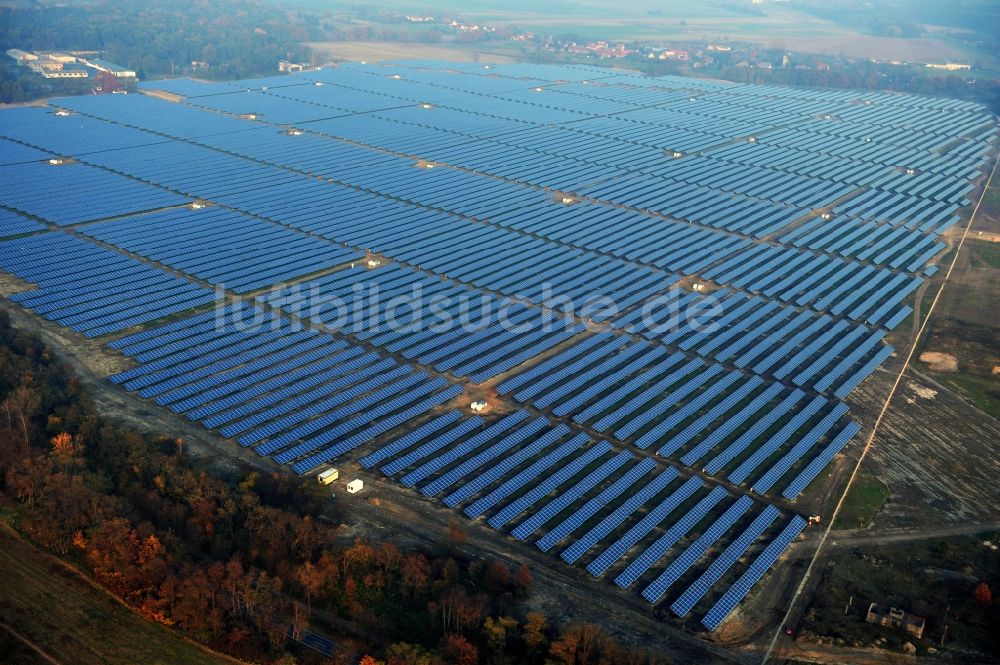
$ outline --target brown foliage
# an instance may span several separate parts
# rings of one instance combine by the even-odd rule
[[[456,665],[476,665],[479,660],[479,656],[478,649],[462,635],[456,634],[448,634],[441,640],[440,650],[442,657],[449,663]]]
[[[80,549],[95,579],[148,618],[179,630],[250,662],[273,662],[285,652],[286,634],[303,630],[316,604],[365,639],[408,639],[422,644],[396,643],[385,652],[390,665],[432,665],[446,661],[458,665],[473,665],[482,655],[474,642],[485,642],[499,663],[517,658],[575,665],[643,662],[643,655],[626,652],[592,625],[570,626],[546,653],[548,627],[543,614],[529,613],[522,628],[508,613],[514,594],[526,595],[533,581],[528,567],[461,557],[458,547],[467,537],[456,521],[447,530],[451,556],[430,557],[422,552],[402,552],[396,544],[357,541],[346,547],[334,549],[334,528],[312,519],[301,507],[301,485],[287,475],[248,474],[242,483],[231,485],[194,468],[181,453],[184,441],[172,437],[150,438],[97,416],[81,395],[79,382],[55,366],[39,366],[45,354],[25,342],[21,359],[7,365],[40,368],[38,377],[23,371],[0,403],[0,497],[17,510],[19,527],[35,542],[60,553]],[[0,361],[6,362],[13,351],[0,345]],[[10,331],[0,310],[0,337]],[[42,414],[42,404],[60,406]],[[365,665],[380,662],[366,655]]]
[[[976,587],[973,594],[973,597],[976,604],[983,608],[988,608],[992,603],[992,593],[989,585],[985,582],[980,582]]]

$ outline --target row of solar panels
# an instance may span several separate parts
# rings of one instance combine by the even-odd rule
[[[892,329],[912,310],[899,304],[923,282],[922,278],[818,254],[767,245],[757,245],[744,253],[720,263],[701,273],[703,278],[778,299],[783,302],[794,302],[823,312]]]
[[[721,211],[720,219],[723,219],[735,213],[740,213],[745,214],[746,210],[742,210],[738,209],[728,209]],[[707,221],[711,223],[712,217],[705,214],[706,211],[702,209],[698,211],[699,216],[701,217],[702,221]],[[679,267],[686,268],[694,268],[697,264],[693,265],[688,263],[684,263]],[[760,231],[769,231],[773,227],[768,227]],[[747,223],[745,219],[741,222],[745,226]],[[288,142],[282,143],[287,147]],[[178,183],[171,183],[176,187]],[[440,204],[436,202],[431,202],[431,204]],[[273,138],[278,138],[276,134]],[[424,201],[416,201],[421,203]]]
[[[760,144],[768,149],[760,151],[766,159],[783,159],[777,148],[787,152],[794,158],[821,153],[833,163],[865,163],[896,167],[906,167],[921,171],[957,177],[971,177],[974,170],[982,166],[984,144],[967,134],[968,142],[957,143],[952,139],[943,139],[943,145],[931,150],[914,147],[927,136],[919,129],[903,126],[883,126],[814,120],[794,127],[771,131],[761,136]],[[949,149],[941,150],[945,145]]]
[[[904,269],[908,272],[917,272],[946,247],[943,242],[936,242],[933,238],[904,227],[895,227],[852,219],[842,216],[828,218],[816,217],[781,237],[781,241],[799,247],[836,254],[887,266],[893,270]]]
[[[614,429],[614,438],[645,448],[656,445],[661,455],[671,455],[690,447],[681,460],[691,465],[718,445],[729,441],[705,468],[713,474],[736,459],[743,461],[728,479],[739,484],[768,459],[779,459],[762,477],[775,477],[775,469],[790,470],[803,454],[833,430],[847,410],[842,404],[830,409],[823,398],[817,397],[767,440],[757,440],[806,396],[800,390],[786,391],[778,384],[765,384],[758,378],[745,376],[667,352],[664,347],[629,342],[627,338],[604,333],[589,338],[498,387],[502,395],[515,389],[513,399],[533,402],[535,407],[603,431]],[[185,411],[204,406],[204,400],[218,396],[210,391],[194,402],[189,384],[206,377],[239,394],[230,399],[243,403],[275,387],[271,381],[252,390],[242,390],[263,377],[256,373],[238,382],[219,372],[238,366],[257,370],[257,353],[270,353],[316,335],[315,331],[298,332],[292,324],[281,322],[276,331],[256,326],[259,311],[245,306],[217,313],[206,313],[194,323],[173,327],[153,337],[143,333],[115,345],[142,364],[112,379],[146,398],[157,397],[161,404],[175,404],[180,399]],[[508,324],[524,324],[531,332],[505,333],[490,314],[482,331],[471,334],[462,329],[438,335],[416,334],[424,342],[413,347],[411,340],[388,346],[439,370],[462,375],[505,357],[512,358],[502,369],[511,368],[580,331],[579,325],[551,333],[544,329],[538,334],[537,312],[520,306],[512,310]],[[317,396],[308,392],[292,417],[281,417],[290,405],[250,416],[222,433],[232,436],[256,424],[259,428],[241,435],[244,445],[270,438],[300,421],[320,415],[331,404],[323,402],[301,409]],[[270,454],[325,425],[311,422],[306,428],[293,429],[258,449]],[[279,461],[288,461],[331,440],[309,440],[284,453]],[[786,447],[799,453],[795,457],[781,456]],[[718,421],[707,439],[700,434]],[[763,410],[763,417],[754,422],[747,419]],[[272,364],[286,359],[284,355],[269,359]],[[547,340],[544,348],[536,341],[540,336]],[[215,415],[197,411],[195,416]],[[391,270],[379,271],[391,278]],[[215,419],[210,426],[223,424]]]
[[[462,389],[315,330],[306,330],[288,321],[264,317],[260,310],[237,304],[116,340],[111,345],[137,361],[137,366],[110,378],[125,388],[234,437],[283,463],[292,463],[299,473],[352,451],[458,395]],[[579,435],[552,448],[570,432],[564,424],[540,435],[549,423],[537,420],[531,428],[469,459],[461,459],[466,447],[420,472],[426,477],[441,472],[422,488],[425,494],[439,493],[496,457],[498,446],[511,455],[445,496],[445,503],[453,506],[474,499],[463,512],[476,517],[499,504],[576,451],[587,437]],[[591,569],[605,571],[632,546],[687,500],[700,481],[690,481],[657,507],[653,517],[645,517],[596,559]],[[572,549],[578,556],[603,539],[657,493],[649,488],[627,502],[628,509],[616,510],[580,541]],[[17,241],[16,253],[29,264],[37,257],[24,245],[54,238],[65,238],[57,251],[70,264],[87,268],[89,243],[52,233]],[[557,477],[567,479],[610,448],[606,443]],[[658,490],[665,488],[677,475],[672,471],[653,485]],[[689,512],[684,523],[690,530],[696,521]],[[501,483],[501,479],[520,468],[519,472]],[[544,451],[546,455],[521,468]],[[65,275],[53,276],[57,285]],[[407,482],[416,482],[412,471]]]
[[[749,245],[750,241],[744,238],[722,235],[691,225],[641,214],[633,211],[603,206],[584,201],[573,201],[571,205],[553,205],[551,201],[544,201],[493,216],[491,222],[526,233],[541,236],[551,241],[610,254],[621,258],[655,266],[662,269],[685,274],[693,274],[734,251]]]
[[[70,156],[115,150],[166,141],[164,137],[126,127],[109,127],[104,123],[80,114],[69,114],[66,110],[57,111],[51,107],[30,106],[4,109],[3,135],[17,141],[37,146],[44,144],[44,150],[52,152],[52,156]],[[39,140],[44,137],[44,142]]]
[[[799,385],[824,391],[849,380],[880,350],[883,333],[788,308],[777,312],[777,304],[741,294],[716,294],[719,310],[704,318],[710,302],[698,294],[676,290],[611,321],[614,326],[653,339],[767,375],[793,376]],[[466,328],[478,329],[483,311],[497,313],[506,303],[456,285],[427,278],[393,265],[374,271],[346,271],[269,294],[262,300],[295,315],[328,325],[414,357],[430,349],[438,336],[449,341],[465,337]],[[423,354],[421,364],[432,363],[436,357]],[[508,323],[514,327],[522,325],[508,316]],[[352,306],[362,295],[363,307]],[[540,329],[542,320],[532,317]],[[593,316],[602,319],[599,309]]]
[[[686,178],[677,169],[691,169],[688,158],[668,166],[651,168],[662,161],[663,146],[686,152],[707,148],[713,141],[700,145],[687,145],[670,137],[668,143],[661,143],[644,159],[636,161],[635,148],[619,141],[601,146],[600,137],[587,133],[587,123],[574,123],[571,128],[546,127],[503,133],[491,141],[481,141],[473,148],[449,130],[424,128],[424,118],[433,114],[416,107],[405,111],[410,116],[405,123],[380,121],[380,114],[348,117],[308,124],[309,129],[374,145],[504,176],[516,180],[571,190],[577,183],[592,182],[608,175],[606,168],[647,170],[663,175],[680,175],[682,180],[701,185],[713,185],[697,179],[697,172]],[[771,181],[768,186],[754,186],[744,169],[741,178],[734,178],[728,188],[735,192],[775,199],[809,208],[821,207],[825,201],[800,190],[795,198],[781,197],[781,189],[774,186],[774,172],[763,172],[760,181]],[[927,181],[933,174],[922,174],[916,178],[901,178],[899,172],[888,168],[883,174],[883,187],[893,188],[886,179],[891,177],[902,187],[912,189],[918,181],[925,190],[933,185]],[[956,179],[935,176],[939,182],[934,191],[947,188],[960,198],[968,186],[966,178]],[[604,169],[571,168],[570,162],[591,162],[602,165]],[[570,140],[564,149],[554,149],[552,139]],[[558,157],[562,162],[561,168],[554,168],[554,161],[545,159],[544,154]],[[853,184],[859,184],[865,178],[855,167]],[[812,185],[813,192],[836,191],[822,185]],[[507,147],[505,151],[488,148],[494,141]],[[974,174],[980,160],[974,160],[967,170]],[[810,181],[799,169],[797,177],[806,182]],[[533,160],[524,153],[539,155]],[[487,134],[497,133],[494,127]],[[427,138],[437,139],[429,144]]]
[[[868,190],[833,208],[833,212],[868,221],[898,225],[938,236],[958,221],[957,213],[959,205],[940,202],[923,206],[915,207],[911,198],[903,195],[873,190]]]
[[[590,264],[581,264],[580,268],[577,272],[582,275],[581,279],[586,279],[586,285],[591,286],[594,281],[592,275],[594,266]],[[635,293],[632,295],[625,294],[626,302],[621,304],[627,305],[636,303],[648,296],[651,292],[647,290]],[[534,277],[537,277],[537,264],[532,260],[524,259],[525,268],[520,272],[529,273]],[[480,259],[476,259],[480,262],[472,267],[480,264],[487,265],[492,264],[496,258],[492,253],[488,252]],[[564,278],[568,275],[570,276],[574,273],[571,271],[567,272],[558,265],[555,265],[551,274],[557,274],[560,278]],[[405,254],[403,257],[418,263],[427,264],[422,260],[426,255],[416,254],[417,258],[413,258],[412,254]],[[307,205],[307,201],[303,201],[301,197],[295,197],[299,208],[301,209]],[[406,237],[407,243],[420,238],[409,232]],[[469,235],[470,243],[475,244],[479,239],[474,235]],[[649,275],[652,281],[650,283],[655,292],[656,288],[655,281],[655,276]],[[498,286],[498,282],[483,282],[486,286],[494,287]],[[571,291],[570,293],[576,296],[587,295],[580,292],[574,293]],[[448,239],[434,237],[440,243]],[[556,206],[561,209],[566,210],[572,209],[562,206]],[[450,248],[445,254],[452,254],[454,250]],[[630,296],[634,300],[631,304],[627,300]],[[535,284],[539,285],[539,280],[535,278]],[[469,228],[470,233],[476,229]],[[670,282],[665,282],[661,287],[666,285]],[[860,343],[860,339],[848,341],[856,341]],[[237,249],[235,246],[231,248],[235,251]],[[433,261],[432,257],[426,261]],[[394,231],[399,233],[399,228]],[[522,242],[528,239],[522,238]],[[455,237],[453,232],[451,238]],[[157,148],[162,148],[162,146],[157,146]],[[394,251],[394,247],[389,249]],[[463,266],[463,268],[468,268],[468,266]],[[286,199],[291,197],[285,196]],[[465,274],[469,274],[467,270]],[[500,285],[502,289],[502,281]],[[462,259],[459,262],[466,260]]]
[[[4,208],[0,208],[0,238],[10,237],[44,230],[46,227],[42,224],[21,214]]]
[[[6,166],[31,162],[37,162],[50,158],[50,154],[32,147],[4,138],[0,138],[0,166]]]
[[[39,288],[11,295],[11,300],[51,320],[92,337],[123,330],[215,302],[221,295],[134,259],[59,232],[51,232],[0,242],[0,269],[34,284]]]
[[[526,69],[522,90],[541,84],[554,84],[552,90],[558,92],[575,86],[596,83],[597,90],[602,85],[642,86],[644,90],[657,89],[668,93],[678,91],[701,91],[705,99],[717,104],[726,103],[754,107],[775,107],[802,114],[837,111],[877,117],[891,110],[908,118],[939,118],[946,113],[953,118],[966,116],[981,117],[985,114],[982,106],[974,103],[873,92],[845,91],[811,91],[819,94],[804,94],[801,89],[773,86],[727,84],[722,82],[706,82],[678,77],[653,78],[613,73],[599,69],[581,70],[580,76],[566,76],[572,69],[564,67],[548,71],[536,68]],[[473,91],[485,76],[503,77],[503,66],[462,71],[478,74],[480,80],[469,86],[470,77],[433,70],[438,69],[452,70],[451,64],[422,63],[409,65],[401,63],[397,65],[353,65],[338,71],[303,72],[299,77],[358,87],[366,85],[387,92],[393,91],[393,82],[385,79],[398,74],[403,80]],[[557,107],[587,108],[580,104],[563,103]],[[367,81],[358,76],[359,70],[373,75]],[[496,88],[502,90],[505,83],[497,81]],[[607,107],[592,107],[605,111]],[[936,131],[947,132],[947,127]]]
[[[583,326],[563,317],[551,316],[536,308],[437,279],[391,264],[374,270],[361,267],[339,271],[328,276],[268,293],[257,300],[290,315],[346,333],[426,366],[481,382],[547,350],[583,330]],[[492,357],[503,360],[498,363],[484,361]]]
[[[366,136],[370,137],[372,132],[371,126],[373,122],[377,122],[377,117],[369,116],[364,119],[363,127],[359,125],[357,119],[347,119],[340,122],[350,122],[358,126],[358,131],[362,131],[362,129]],[[408,141],[412,143],[415,139],[412,135],[417,128],[416,128],[411,125],[409,129],[405,131],[406,136],[401,137],[401,140],[405,142]],[[542,169],[542,172],[551,173],[554,169]],[[524,142],[517,144],[523,148]],[[565,163],[563,170],[572,170],[566,168]],[[417,144],[420,144],[419,138],[416,139]],[[420,113],[419,108],[414,112]],[[400,125],[401,129],[406,126]],[[415,111],[411,109],[411,114]],[[815,203],[811,206],[815,208]],[[455,142],[453,138],[451,142]],[[467,145],[465,149],[469,149]],[[521,160],[524,161],[531,161],[529,160]],[[353,134],[350,135],[354,138]],[[467,154],[465,158],[468,158]],[[581,178],[585,176],[581,176]]]
[[[371,245],[373,249],[476,284],[527,296],[536,301],[542,300],[545,285],[550,285],[554,296],[569,296],[582,305],[593,293],[613,298],[620,308],[632,305],[656,293],[674,280],[670,276],[595,254],[589,254],[500,229],[463,223],[440,215],[437,225],[420,233],[396,221],[389,230],[400,239],[394,244]],[[314,189],[317,195],[343,194],[356,199],[358,194],[303,178],[295,178],[286,186],[262,172],[259,183],[240,176],[239,183],[244,195],[239,198],[220,196],[214,197],[252,212],[270,215],[270,210],[256,206],[256,202],[302,213],[315,207],[317,214],[330,215],[330,200],[311,202],[309,192]],[[136,149],[135,159],[153,169],[175,173],[177,178],[187,180],[193,176],[192,168],[182,171],[166,159],[155,159],[147,150],[164,150],[165,146]],[[157,257],[140,246],[125,241],[122,246]],[[358,206],[366,216],[381,217],[379,210]],[[512,259],[505,274],[498,263],[506,256]],[[339,249],[336,259],[340,263],[350,257]],[[361,245],[356,239],[338,235],[337,239]],[[238,174],[221,169],[223,175],[235,180]],[[182,188],[183,184],[167,179],[164,184]],[[276,216],[278,221],[297,225],[295,221]],[[420,224],[423,220],[418,216],[409,223]],[[548,264],[552,266],[548,271],[541,268]],[[212,169],[218,178],[220,169]],[[122,155],[115,160],[121,165]]]
[[[559,546],[561,559],[570,565],[589,559],[585,569],[594,576],[610,575],[621,589],[643,580],[642,596],[657,604],[677,581],[684,582],[671,608],[680,617],[687,615],[782,516],[774,506],[760,507],[747,496],[732,500],[721,486],[710,490],[698,476],[682,479],[673,467],[661,468],[650,458],[615,451],[605,440],[594,442],[587,436],[520,411],[491,422],[452,411],[437,417],[370,452],[359,461],[365,468],[375,468],[429,497],[440,496],[447,507],[461,508],[468,518],[484,517],[491,528],[509,531],[518,541],[533,538],[538,549],[548,552]],[[805,525],[801,517],[793,516],[777,534],[772,528],[751,562],[711,607],[703,624],[713,630],[735,607]]]
[[[359,261],[363,255],[276,225],[225,209],[212,207],[199,209],[179,208],[89,225],[80,229],[84,234],[142,255],[203,280],[242,293],[331,268],[349,261]]]
[[[658,456],[679,458],[685,465],[703,464],[706,472],[713,475],[728,469],[728,480],[739,485],[756,472],[758,480],[767,479],[766,485],[756,481],[751,486],[762,493],[792,470],[807,467],[812,457],[822,451],[821,441],[833,440],[845,428],[846,404],[816,396],[809,400],[804,392],[695,359],[609,333],[595,334],[497,385],[500,394],[560,417],[644,449],[655,450]],[[790,489],[799,478],[794,473]],[[840,441],[841,449],[850,438]]]
[[[330,334],[303,328],[282,317],[267,316],[260,310],[240,303],[114,341],[112,346],[137,361],[136,367],[109,377],[112,382],[215,429],[285,464],[298,458],[317,459],[331,448],[345,452],[448,401],[462,393],[462,387],[346,342]]]
[[[741,293],[717,292],[710,299],[695,293],[675,290],[612,321],[615,328],[707,357],[763,376],[794,377],[796,385],[820,391],[832,390],[839,395],[840,386],[882,349],[883,332],[833,319],[827,315],[780,306],[755,296],[747,297]]]
[[[711,115],[713,107],[727,108],[726,119],[738,119],[741,114],[732,112],[733,107],[811,116],[830,113],[853,122],[880,122],[883,118],[891,125],[899,125],[902,116],[912,125],[917,125],[924,136],[935,133],[953,135],[967,133],[971,128],[989,123],[988,113],[979,104],[901,95],[889,95],[848,91],[841,97],[825,95],[803,97],[797,89],[760,86],[737,86],[715,87],[713,92],[689,97],[679,93],[693,90],[697,84],[692,79],[631,77],[629,81],[643,84],[644,98],[636,105],[656,105],[655,98],[650,98],[647,91],[659,89],[670,103],[657,105],[662,108],[690,109],[700,115]],[[616,76],[597,71],[591,80],[568,83],[563,79],[541,80],[545,76],[524,80],[521,87],[499,95],[536,101],[541,98],[530,94],[536,86],[556,83],[550,91],[566,98],[562,103],[546,102],[558,108],[580,109],[579,100],[569,101],[571,95],[619,101],[618,111],[623,110],[621,104],[629,102],[628,92],[634,92],[636,88],[617,86]],[[434,85],[455,86],[455,75],[429,71],[414,71],[402,64],[389,66],[356,66],[349,72],[305,72],[300,77],[335,83],[342,80],[350,87],[362,87],[367,83],[387,92],[397,90],[403,86],[385,79],[400,73],[405,80]],[[366,81],[359,80],[356,69],[362,69],[373,76]],[[607,113],[608,109],[602,106],[593,108],[599,114]],[[661,86],[668,81],[676,86],[665,91]],[[491,70],[480,73],[495,74]],[[920,141],[909,141],[913,145]]]
[[[6,206],[60,225],[65,225],[187,203],[187,199],[174,193],[125,177],[86,165],[73,163],[57,165],[39,162],[33,162],[10,166],[0,167],[0,201]]]

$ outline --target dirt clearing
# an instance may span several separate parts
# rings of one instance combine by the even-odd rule
[[[929,351],[920,354],[919,361],[927,364],[932,371],[941,372],[954,372],[958,370],[958,359],[953,355],[946,353]]]

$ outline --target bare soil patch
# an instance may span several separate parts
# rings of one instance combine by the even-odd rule
[[[920,354],[919,359],[922,362],[927,364],[932,371],[941,372],[954,372],[958,370],[958,359],[953,355],[941,352],[929,351]]]

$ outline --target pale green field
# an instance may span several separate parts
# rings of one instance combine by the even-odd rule
[[[918,38],[895,38],[870,35],[803,12],[776,5],[763,5],[759,10],[739,11],[699,0],[681,0],[666,3],[647,0],[625,3],[612,3],[607,0],[585,0],[579,3],[515,1],[502,3],[483,0],[444,0],[430,5],[392,0],[381,7],[405,13],[425,13],[438,16],[453,15],[495,26],[511,25],[540,34],[576,34],[579,38],[671,43],[714,41],[755,43],[765,47],[808,53],[917,62],[970,62],[974,60],[997,61],[996,55],[975,52],[951,40],[942,31]]]

